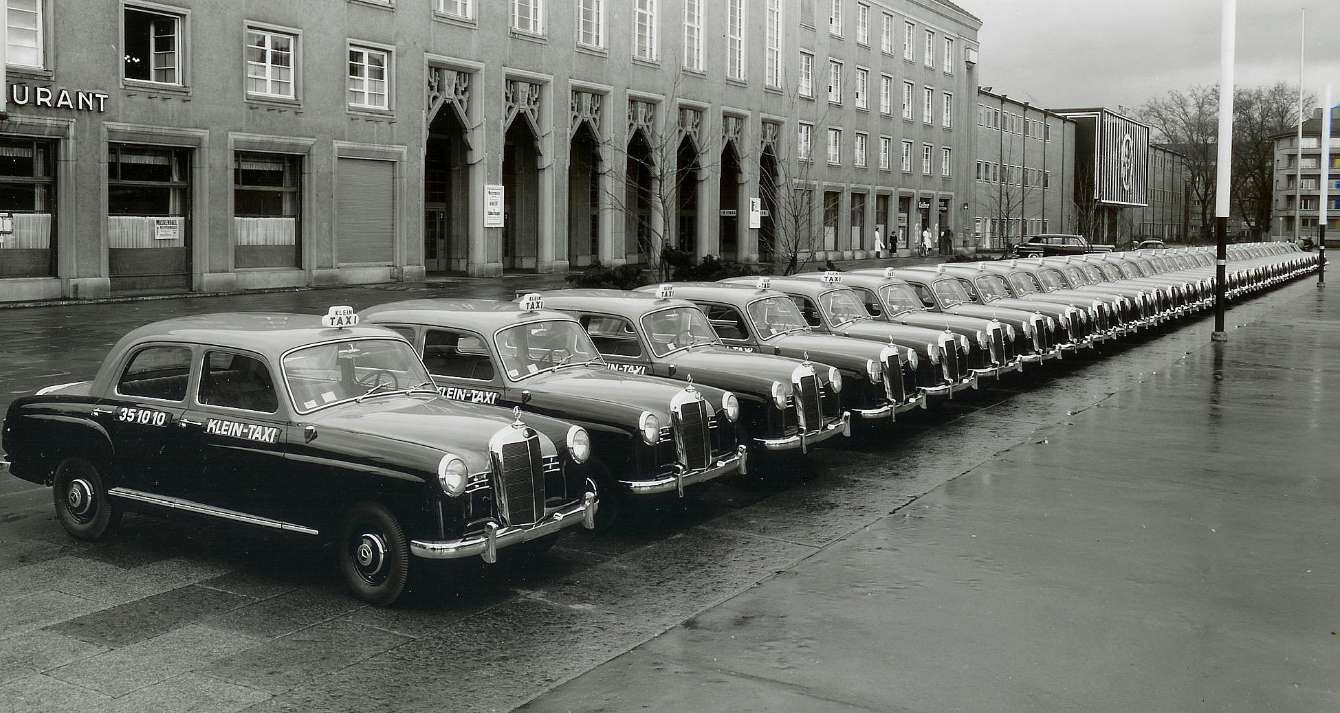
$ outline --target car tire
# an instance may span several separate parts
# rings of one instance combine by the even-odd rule
[[[377,503],[366,502],[356,504],[347,511],[338,529],[336,552],[339,571],[351,593],[359,599],[378,606],[387,606],[395,602],[404,591],[409,580],[409,542],[397,518],[385,507]]]
[[[121,509],[108,494],[103,475],[92,461],[81,457],[72,457],[62,460],[56,467],[52,483],[53,501],[57,517],[65,531],[76,539],[92,542],[103,539],[118,528],[123,514]]]

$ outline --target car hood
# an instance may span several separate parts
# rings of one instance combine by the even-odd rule
[[[916,349],[925,357],[925,345],[930,344],[938,344],[943,334],[942,330],[869,320],[862,320],[849,323],[834,331],[836,335],[861,339],[895,343],[902,346]]]
[[[571,414],[574,420],[591,419],[605,421],[613,419],[625,427],[636,428],[637,420],[643,410],[657,415],[664,423],[668,423],[670,402],[674,396],[685,388],[684,384],[667,379],[600,368],[572,368],[559,370],[533,386],[524,381],[519,384],[520,388],[530,389],[533,395],[532,406],[553,413]],[[714,405],[719,404],[725,391],[703,384],[696,384],[695,388]]]
[[[985,305],[973,303],[952,306],[953,314],[990,319],[998,319],[1003,322],[1009,322],[1019,326],[1026,322],[1030,322],[1034,311],[1017,308],[1010,308],[992,303]]]
[[[1039,300],[1034,300],[1011,298],[1003,298],[989,303],[990,305],[1036,312],[1055,317],[1064,315],[1068,307],[1057,303]]]
[[[758,353],[747,353],[721,348],[707,349],[694,349],[671,355],[666,360],[677,367],[676,379],[691,375],[695,383],[704,384],[726,389],[736,393],[766,399],[771,398],[771,387],[774,382],[790,383],[792,373],[799,365],[794,358]]]
[[[990,325],[990,319],[981,317],[960,315],[940,312],[918,311],[910,311],[893,316],[891,321],[896,323],[940,331],[946,329],[968,336],[974,336],[977,331],[986,331]]]
[[[763,343],[764,347],[776,349],[781,355],[796,358],[805,358],[807,354],[810,359],[837,367],[843,371],[854,372],[865,378],[867,360],[878,361],[885,345],[872,341],[825,334],[807,333],[796,333],[778,336]]]

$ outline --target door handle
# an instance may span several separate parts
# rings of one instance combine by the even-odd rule
[[[114,409],[102,407],[95,407],[90,410],[90,414],[94,416],[101,416],[110,415],[116,412]]]
[[[202,427],[204,424],[201,422],[191,420],[184,418],[178,420],[179,427],[183,428],[190,427]]]

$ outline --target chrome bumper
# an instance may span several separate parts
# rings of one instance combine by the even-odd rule
[[[682,498],[685,487],[715,479],[738,471],[745,472],[747,468],[747,446],[739,445],[734,456],[728,456],[717,460],[715,464],[697,471],[685,471],[681,465],[675,465],[676,471],[674,475],[652,480],[620,481],[620,484],[630,489],[632,495],[650,495],[676,491]]]
[[[915,397],[911,397],[907,401],[895,405],[893,410],[895,414],[899,414],[908,412],[918,408],[925,410],[927,407],[927,396],[923,393],[918,393]]]
[[[931,396],[952,398],[954,394],[969,389],[978,389],[978,375],[974,372],[965,379],[955,383],[932,387],[921,387],[923,394]]]
[[[411,540],[410,550],[415,556],[427,559],[456,559],[479,556],[487,563],[496,563],[498,550],[546,536],[579,524],[589,530],[594,529],[596,512],[599,504],[595,494],[587,491],[581,502],[570,505],[555,512],[538,522],[528,526],[501,527],[495,522],[486,523],[484,534],[470,536],[457,540],[439,541]]]
[[[804,453],[809,446],[817,444],[830,439],[840,433],[845,436],[850,436],[850,429],[851,413],[844,411],[841,418],[814,432],[804,433],[777,439],[755,438],[754,443],[766,450],[771,451],[791,450],[800,447]]]
[[[1055,348],[1051,351],[1038,354],[1030,354],[1019,356],[1022,363],[1041,363],[1050,360],[1062,358],[1061,352],[1059,348]]]
[[[1022,367],[1021,361],[1017,360],[1009,364],[986,368],[972,370],[975,376],[979,378],[998,378],[1003,374],[1021,371]]]

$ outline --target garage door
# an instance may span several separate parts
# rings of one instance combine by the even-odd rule
[[[337,257],[340,264],[392,264],[395,227],[394,216],[394,162],[346,158],[339,161],[337,208]]]

